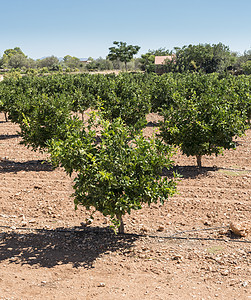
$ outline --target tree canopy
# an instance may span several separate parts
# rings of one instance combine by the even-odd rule
[[[166,62],[166,71],[177,72],[181,73],[189,71],[199,71],[204,73],[223,72],[232,67],[235,63],[235,57],[231,53],[229,47],[221,43],[216,44],[203,44],[183,46],[182,48],[177,47],[175,50],[176,51],[174,60]]]
[[[110,51],[107,57],[107,58],[111,60],[111,61],[118,60],[125,63],[126,71],[127,69],[127,63],[131,61],[132,60],[134,55],[137,54],[140,49],[140,47],[136,45],[136,46],[131,45],[127,45],[127,43],[125,42],[119,41],[121,42],[115,41],[112,43],[116,46],[112,47],[110,47],[109,50]]]

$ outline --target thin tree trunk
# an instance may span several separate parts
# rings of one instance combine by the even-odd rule
[[[8,112],[4,112],[6,122],[8,122],[7,113]]]
[[[200,155],[196,155],[197,163],[197,167],[200,168],[202,167],[202,161],[201,163],[202,156]]]
[[[119,227],[118,228],[118,232],[119,234],[123,234],[124,232],[124,223],[121,215],[118,215],[116,216],[120,223]]]

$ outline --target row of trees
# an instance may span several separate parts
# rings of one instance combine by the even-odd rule
[[[202,155],[220,154],[225,149],[234,149],[236,145],[235,137],[243,135],[248,127],[247,120],[251,115],[251,77],[213,74],[200,74],[196,73],[180,74],[171,73],[160,76],[153,74],[138,74],[122,73],[117,76],[84,74],[74,75],[59,75],[39,77],[28,77],[6,79],[0,83],[0,110],[8,112],[11,120],[19,124],[24,144],[33,148],[49,152],[53,163],[64,168],[69,175],[76,174],[74,181],[74,193],[75,205],[82,204],[88,208],[93,207],[105,215],[109,215],[115,226],[119,227],[119,231],[123,232],[123,215],[134,209],[140,209],[143,203],[163,202],[176,192],[176,176],[170,179],[160,176],[164,167],[171,168],[172,164],[173,147],[177,145],[186,156],[197,156],[197,164],[200,168]],[[148,140],[144,138],[142,130],[146,125],[146,115],[152,111],[163,117],[159,124],[159,134]],[[82,112],[91,107],[97,111],[97,115],[92,114],[85,123],[73,116],[72,112]]]
[[[5,50],[0,62],[0,68],[29,69],[46,68],[46,70],[72,70],[76,69],[93,71],[94,70],[112,70],[116,69],[123,70],[140,70],[148,72],[155,72],[156,69],[162,72],[174,72],[181,73],[190,71],[191,72],[211,73],[216,72],[222,73],[227,71],[233,74],[251,74],[251,50],[247,50],[242,55],[235,52],[231,52],[228,46],[221,43],[211,45],[211,44],[188,45],[181,48],[176,47],[172,50],[162,48],[155,50],[151,50],[137,58],[133,58],[138,52],[140,47],[136,45],[128,45],[124,42],[119,42],[115,41],[113,46],[109,48],[109,52],[106,58],[100,57],[96,59],[89,57],[87,64],[83,64],[78,57],[66,55],[61,62],[57,57],[53,56],[47,57],[42,59],[34,60],[26,56],[19,47]],[[166,55],[171,56],[173,60],[167,59],[164,65],[158,66],[155,65],[155,56],[164,56]]]
[[[145,54],[142,55],[140,62],[143,70],[150,72],[155,71],[156,67],[154,63],[155,56],[171,56],[173,59],[167,59],[163,65],[156,68],[163,72],[177,72],[175,73],[194,72],[211,73],[215,72],[222,73],[227,71],[233,74],[244,74],[248,75],[251,74],[251,50],[245,51],[243,55],[230,51],[229,47],[221,43],[211,45],[211,44],[188,45],[181,48],[177,47],[171,51],[164,48],[156,50],[151,50]]]
[[[112,75],[91,75],[85,74],[72,76],[68,75],[63,76],[25,77],[18,79],[4,80],[0,86],[1,110],[8,112],[10,119],[20,124],[22,130],[37,130],[34,140],[32,135],[24,135],[24,141],[35,149],[46,147],[46,141],[53,131],[57,132],[57,126],[58,122],[37,127],[37,119],[41,114],[41,110],[47,115],[53,114],[56,119],[58,114],[52,110],[58,110],[63,115],[69,116],[73,112],[83,112],[89,108],[99,110],[104,118],[112,122],[115,118],[120,117],[132,132],[137,132],[146,126],[146,116],[150,111],[155,112],[164,117],[164,121],[159,123],[162,137],[169,143],[180,147],[186,155],[194,155],[198,157],[198,166],[202,155],[222,152],[222,148],[227,149],[235,147],[232,137],[243,133],[246,125],[245,121],[251,118],[251,76],[232,76],[222,77],[216,73],[204,75],[194,73],[183,75],[167,74],[162,76],[142,74],[126,74]],[[23,116],[30,113],[34,113],[27,124],[23,122]],[[36,125],[33,129],[33,120]],[[40,104],[43,108],[47,104],[46,108],[41,109]],[[55,127],[52,131],[51,125]],[[58,130],[64,132],[60,127]],[[241,123],[243,127],[238,127]]]
[[[47,72],[48,70],[57,71],[63,68],[69,68],[73,69],[79,67],[80,69],[83,65],[81,63],[79,58],[68,55],[65,56],[61,62],[58,57],[52,56],[47,57],[40,59],[35,60],[27,57],[19,47],[15,47],[14,49],[9,49],[5,50],[1,59],[0,60],[0,68],[5,69],[23,69],[21,70],[29,69],[46,68]]]

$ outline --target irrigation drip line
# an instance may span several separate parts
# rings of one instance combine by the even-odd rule
[[[158,238],[159,240],[163,239],[163,240],[167,239],[172,240],[172,239],[183,240],[210,240],[228,242],[251,243],[251,241],[246,240],[234,239],[228,239],[212,238],[188,237],[184,237],[178,236],[176,235],[180,235],[184,233],[198,232],[205,231],[209,231],[230,228],[227,226],[221,226],[219,227],[201,228],[183,231],[174,233],[174,234],[166,236],[152,235],[143,234],[129,233],[118,234],[117,236],[138,237]],[[84,233],[94,233],[98,234],[106,232],[107,233],[114,234],[114,230],[107,231],[107,228],[99,228],[99,229],[91,227],[87,227],[82,229],[51,229],[37,228],[33,228],[9,226],[0,225],[0,228],[6,228],[14,230],[35,231],[42,232],[65,233],[73,233],[77,234]]]
[[[219,167],[218,170],[226,170],[240,172],[251,172],[251,170],[247,169],[237,169],[231,168]]]

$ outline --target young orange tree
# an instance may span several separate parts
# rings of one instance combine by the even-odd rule
[[[120,233],[124,232],[123,216],[127,213],[130,213],[132,209],[136,210],[141,209],[143,203],[152,204],[150,203],[159,201],[162,203],[176,192],[176,185],[175,176],[171,179],[160,176],[164,167],[168,169],[172,166],[172,148],[166,145],[159,140],[154,138],[147,140],[143,137],[142,133],[132,136],[130,131],[121,118],[115,119],[112,123],[102,120],[97,123],[92,117],[88,127],[79,132],[74,131],[64,140],[52,140],[49,150],[53,163],[62,166],[68,174],[76,173],[73,195],[76,207],[80,204],[85,206],[88,210],[91,207],[107,216],[110,216],[111,220]],[[100,143],[97,143],[96,137],[97,133],[97,126],[101,126],[100,139]]]

